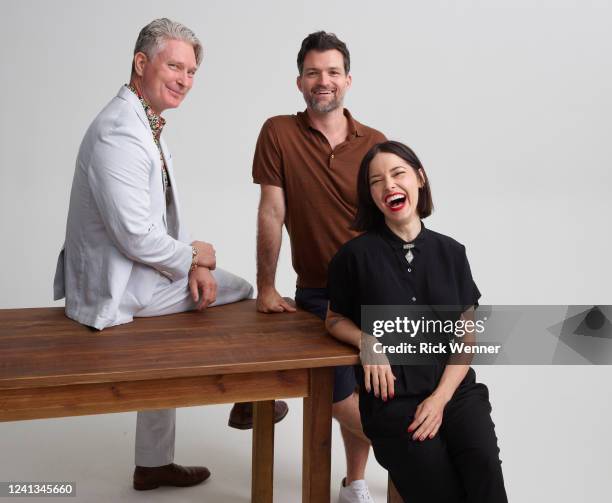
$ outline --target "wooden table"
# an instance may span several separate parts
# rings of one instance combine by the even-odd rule
[[[9,421],[155,409],[247,401],[255,401],[252,461],[252,502],[272,503],[274,430],[273,417],[273,399],[304,397],[302,502],[329,503],[331,456],[331,407],[334,366],[358,363],[358,355],[356,350],[337,341],[327,334],[321,321],[313,315],[303,312],[269,315],[256,313],[254,301],[243,302],[212,308],[204,313],[185,313],[153,318],[140,318],[131,323],[97,332],[65,318],[63,308],[44,308],[0,310],[0,421]]]

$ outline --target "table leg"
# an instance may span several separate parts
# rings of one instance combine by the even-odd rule
[[[331,434],[332,400],[334,373],[333,367],[310,369],[309,396],[304,398],[303,417],[303,464],[302,487],[302,503],[330,503],[331,451]]]
[[[260,401],[253,403],[253,436],[252,459],[252,494],[251,499],[252,503],[273,503],[273,469],[274,447],[274,401]]]

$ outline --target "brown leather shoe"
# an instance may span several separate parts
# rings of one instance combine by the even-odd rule
[[[155,489],[161,486],[169,486],[184,487],[196,485],[204,481],[210,477],[210,471],[205,467],[186,467],[172,463],[172,464],[156,467],[146,467],[136,466],[133,478],[133,486],[135,490],[148,490]]]
[[[248,402],[244,403],[235,403],[230,413],[228,424],[230,427],[243,430],[252,429],[253,425],[253,406],[252,402]],[[280,422],[287,414],[289,409],[287,403],[283,401],[277,400],[274,404],[274,423]]]

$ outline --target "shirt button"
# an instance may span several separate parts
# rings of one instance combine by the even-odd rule
[[[412,297],[412,301],[415,302],[416,301],[416,297]]]
[[[334,159],[335,157],[335,155],[333,154],[331,154],[331,159]]]
[[[407,272],[412,272],[412,269],[410,268],[406,269],[409,271]]]

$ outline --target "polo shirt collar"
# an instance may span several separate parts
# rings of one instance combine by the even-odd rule
[[[347,108],[343,108],[343,112],[348,121],[349,129],[349,136],[354,137],[354,136],[359,137],[363,136],[363,132],[362,127],[352,116],[350,112]],[[306,109],[302,112],[297,112],[297,118],[300,123],[303,127],[318,131],[312,124]]]

